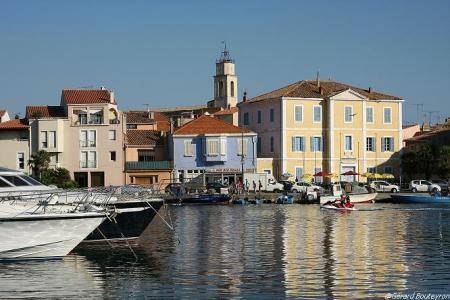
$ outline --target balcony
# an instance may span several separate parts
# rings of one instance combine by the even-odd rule
[[[170,161],[148,161],[144,162],[144,161],[139,162],[133,161],[135,162],[126,162],[125,167],[126,170],[163,170],[172,169],[172,165]]]
[[[84,148],[91,147],[96,147],[96,141],[94,140],[80,140],[80,147]]]

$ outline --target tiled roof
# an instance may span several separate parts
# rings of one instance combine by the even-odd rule
[[[150,146],[163,145],[164,143],[164,139],[161,135],[160,131],[148,130],[129,129],[128,131],[127,129],[127,144],[129,145],[140,146]]]
[[[167,132],[170,131],[170,121],[169,119],[164,113],[155,111],[154,113],[153,111],[154,119],[150,119],[149,117],[149,113],[146,111],[130,111],[126,113],[127,123],[128,124],[152,124],[156,122],[158,131],[163,131]]]
[[[232,114],[237,113],[239,109],[237,108],[239,107],[232,107],[227,109],[221,110],[219,111],[214,113],[213,115],[215,116],[222,115],[228,115]]]
[[[12,120],[0,123],[0,130],[8,130],[23,129],[27,129],[29,128],[28,123],[26,119],[14,119]]]
[[[438,135],[445,134],[449,134],[450,132],[450,127],[444,127],[431,131],[423,133],[416,134],[416,135],[408,139],[405,139],[405,143],[406,142],[425,141]]]
[[[149,118],[149,113],[146,111],[128,111],[130,112],[126,112],[126,118],[127,124],[153,124],[154,122],[155,121]]]
[[[62,99],[64,99],[67,104],[90,104],[111,103],[111,95],[109,91],[101,89],[99,90],[74,89],[73,89],[66,89],[62,91]]]
[[[371,100],[402,100],[398,97],[380,93],[373,90],[359,88],[357,87],[329,80],[320,80],[320,86],[322,89],[322,94],[320,93],[320,89],[317,84],[316,80],[302,80],[276,90],[258,96],[251,99],[248,103],[266,100],[274,98],[285,97],[312,98],[317,98],[330,97],[346,90],[350,89],[366,97]]]
[[[215,118],[206,115],[202,115],[179,128],[175,130],[174,135],[180,135],[203,134],[215,134],[238,133],[247,133],[252,132],[245,128],[238,127],[231,124]]]
[[[39,116],[41,118],[59,118],[66,117],[65,110],[64,112],[64,107],[60,106],[27,106],[26,109],[26,117],[29,119]]]

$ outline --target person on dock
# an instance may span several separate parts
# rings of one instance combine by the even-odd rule
[[[248,180],[249,179],[245,179],[245,192],[248,193],[250,188],[250,184]]]
[[[253,179],[253,190],[255,194],[256,192],[256,183]]]
[[[261,180],[259,180],[258,189],[259,194],[260,193],[262,188],[262,184]]]

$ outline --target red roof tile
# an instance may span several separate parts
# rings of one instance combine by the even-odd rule
[[[170,121],[168,117],[163,113],[159,112],[154,112],[154,119],[157,123],[157,129],[161,131],[169,132],[170,130]]]
[[[251,131],[247,129],[235,126],[229,123],[206,115],[203,115],[198,118],[193,120],[174,131],[174,135],[181,135],[204,134],[215,134],[238,133],[250,133]]]
[[[0,123],[0,130],[12,130],[23,129],[27,129],[29,128],[28,123],[26,119],[14,119],[12,120]]]
[[[149,114],[149,112],[145,111],[131,111],[126,113],[127,120],[127,124],[152,124],[156,122],[157,127],[156,125],[158,131],[163,131],[167,132],[170,131],[170,121],[169,119],[164,113],[160,112],[153,112],[153,119],[150,119]]]
[[[285,97],[312,98],[319,98],[330,97],[346,90],[350,89],[366,97],[370,100],[402,100],[398,97],[380,93],[370,89],[364,89],[342,83],[329,80],[320,80],[320,86],[322,89],[322,94],[317,84],[316,80],[302,80],[262,95],[253,98],[246,103],[249,103],[266,100],[274,98]]]
[[[27,106],[26,109],[26,117],[29,119],[37,117],[42,118],[59,118],[66,117],[64,107],[60,106]]]
[[[239,111],[238,107],[232,107],[227,109],[221,110],[219,111],[214,113],[213,115],[215,116],[220,115],[228,115],[236,113]]]
[[[62,91],[62,100],[64,100],[66,104],[89,104],[110,103],[111,101],[111,95],[110,91],[101,89],[99,90],[72,89],[71,89],[66,89]]]
[[[137,146],[137,145],[142,146],[149,146],[162,145],[164,144],[164,140],[162,136],[160,131],[148,130],[129,129],[131,130],[127,130],[127,144]]]

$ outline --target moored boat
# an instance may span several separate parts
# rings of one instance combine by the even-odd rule
[[[428,195],[410,195],[395,194],[391,195],[391,197],[395,202],[408,203],[431,203],[435,204],[444,203],[450,203],[450,196]]]
[[[348,193],[347,195],[349,196],[352,203],[371,203],[375,202],[376,196],[378,195],[376,192],[372,193],[368,191],[366,192],[358,192]],[[333,184],[332,189],[332,195],[321,195],[320,198],[320,204],[324,204],[330,201],[334,201],[340,199],[341,196],[344,192],[340,184]]]
[[[181,203],[186,204],[228,204],[231,198],[229,195],[223,194],[196,194],[198,195],[193,195],[190,197],[182,198]]]
[[[294,202],[294,197],[291,195],[282,195],[278,196],[275,202],[277,204],[293,204]]]

